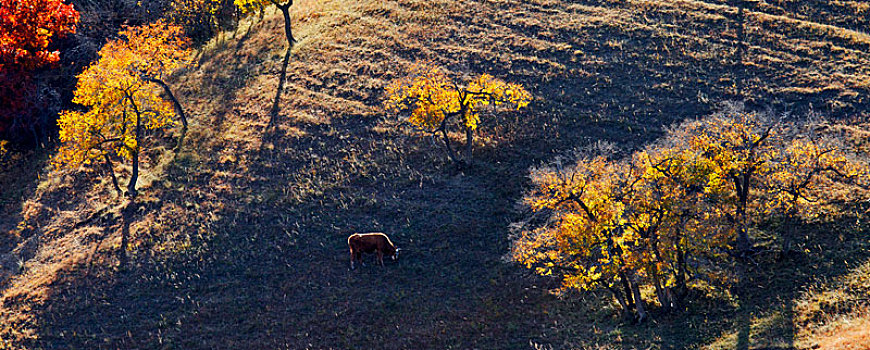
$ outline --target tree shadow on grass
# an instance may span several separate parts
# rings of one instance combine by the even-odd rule
[[[531,276],[519,267],[501,262],[510,245],[506,227],[519,216],[513,209],[527,183],[527,168],[571,148],[598,140],[609,140],[632,150],[659,136],[662,125],[706,114],[716,102],[737,97],[717,75],[734,76],[729,68],[679,55],[662,64],[653,58],[667,53],[667,38],[650,32],[631,33],[618,28],[564,26],[550,34],[565,41],[571,52],[535,52],[523,47],[525,59],[509,67],[481,55],[443,54],[457,61],[475,60],[477,73],[487,71],[519,81],[542,98],[525,111],[504,117],[520,119],[506,126],[510,141],[482,148],[475,168],[456,170],[434,156],[442,151],[399,132],[376,132],[377,120],[354,115],[331,115],[332,123],[313,124],[294,120],[275,120],[274,125],[298,127],[301,137],[274,137],[272,149],[240,150],[236,161],[220,162],[214,154],[201,153],[204,171],[170,172],[169,180],[177,190],[166,190],[160,200],[165,205],[189,209],[165,217],[183,217],[182,224],[167,225],[166,231],[179,232],[191,240],[169,251],[132,254],[127,268],[117,272],[107,269],[88,278],[69,276],[51,287],[59,294],[37,309],[39,336],[34,347],[127,348],[177,347],[182,348],[526,348],[530,341],[580,348],[609,343],[626,348],[696,348],[717,340],[723,333],[736,332],[736,343],[753,346],[752,320],[797,297],[802,289],[817,278],[842,275],[847,269],[830,256],[806,256],[792,263],[760,265],[734,288],[740,306],[722,305],[720,299],[700,296],[685,314],[653,315],[656,323],[625,325],[597,309],[602,303],[558,299],[547,292],[556,282]],[[395,263],[349,271],[346,238],[350,232],[385,230],[407,252]],[[225,74],[248,75],[243,62],[206,68],[205,85],[229,84],[215,99],[223,105],[245,81],[224,82]],[[554,76],[547,66],[530,58],[543,54],[575,73]],[[502,28],[524,33],[538,30],[532,25],[496,18]],[[840,250],[837,242],[819,239],[830,251],[860,260],[862,255]],[[526,13],[544,13],[538,5],[530,3],[518,8]],[[589,53],[589,57],[578,61],[573,49]],[[459,17],[460,24],[474,25],[470,17]],[[767,70],[756,76],[773,77]]]
[[[505,40],[511,60],[489,54],[484,50],[452,50],[446,55],[454,61],[465,62],[478,73],[489,73],[524,84],[539,99],[534,102],[534,112],[548,114],[529,127],[527,134],[530,141],[549,139],[578,143],[575,135],[600,135],[630,149],[647,143],[660,134],[661,128],[683,120],[703,117],[715,110],[721,101],[744,101],[749,109],[770,109],[775,113],[804,114],[813,110],[835,119],[847,119],[868,109],[870,101],[854,97],[849,91],[868,91],[864,85],[842,86],[837,94],[825,86],[838,79],[841,60],[823,51],[807,53],[802,44],[778,38],[795,34],[785,25],[758,22],[759,13],[746,14],[731,6],[697,14],[672,9],[670,5],[652,6],[604,1],[579,1],[580,6],[559,13],[558,6],[518,2],[510,2],[493,5],[497,14],[483,27],[474,12],[458,12],[450,18],[461,28],[469,28],[470,37],[486,42],[485,33],[498,33],[505,38],[528,38],[553,45],[531,45],[529,40]],[[832,42],[843,45],[836,36],[822,37],[809,35],[806,40],[828,45]],[[626,22],[599,22],[593,19],[602,16],[599,11],[621,16]],[[807,62],[818,62],[818,79],[805,79],[801,72],[815,69],[805,66]],[[763,26],[763,31],[739,31],[734,38],[728,28],[747,26]],[[780,64],[765,64],[770,57],[782,57]],[[581,26],[573,22],[586,17],[588,22]],[[861,66],[867,58],[852,57]],[[853,43],[853,47],[860,49],[861,43]]]
[[[178,89],[183,100],[201,100],[200,104],[186,103],[191,110],[206,110],[213,114],[198,122],[214,126],[222,125],[227,113],[233,113],[233,108],[238,107],[234,102],[237,92],[248,85],[249,81],[259,75],[263,65],[268,60],[267,53],[252,49],[248,46],[257,44],[250,42],[256,32],[256,28],[262,28],[264,22],[255,23],[243,36],[235,40],[215,38],[211,44],[200,49],[195,70],[186,75],[192,77],[177,81]]]
[[[713,349],[796,349],[795,336],[800,325],[794,307],[805,291],[825,281],[836,280],[870,258],[870,253],[866,249],[870,244],[863,238],[867,233],[867,228],[854,226],[855,219],[847,217],[832,223],[818,224],[802,224],[800,230],[811,238],[801,243],[804,247],[812,247],[813,252],[794,253],[784,260],[778,260],[778,252],[772,251],[757,255],[754,262],[735,265],[740,280],[728,289],[733,299],[696,295],[692,303],[685,312],[654,316],[654,324],[624,327],[622,335],[625,344],[647,343],[658,348],[696,348],[706,346]]]
[[[289,62],[292,47],[288,47],[285,52],[282,63],[278,86],[275,95],[269,114],[270,118],[265,130],[268,132],[276,126],[277,121],[280,108],[280,102],[286,81],[287,73],[287,69]]]

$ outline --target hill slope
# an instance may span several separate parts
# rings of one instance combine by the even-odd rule
[[[576,348],[666,348],[804,346],[792,306],[818,280],[848,273],[867,259],[866,226],[840,223],[807,228],[817,233],[819,248],[790,262],[752,267],[728,299],[701,298],[682,316],[657,315],[660,322],[641,326],[620,325],[607,304],[590,297],[559,299],[546,292],[555,282],[532,277],[501,259],[508,249],[508,224],[520,216],[514,209],[524,187],[527,168],[575,147],[606,139],[629,151],[657,138],[665,124],[709,114],[720,101],[746,100],[749,107],[799,113],[813,110],[839,119],[866,118],[870,62],[870,36],[847,28],[866,25],[860,1],[754,1],[743,13],[723,2],[671,1],[298,0],[292,9],[297,45],[292,52],[286,89],[274,132],[266,129],[283,56],[283,25],[279,14],[269,11],[263,21],[243,23],[239,30],[217,39],[197,53],[197,65],[172,80],[194,121],[182,152],[175,155],[164,145],[149,153],[141,198],[134,204],[110,199],[109,185],[94,182],[93,169],[80,174],[52,174],[39,182],[21,179],[45,175],[39,163],[26,167],[34,176],[2,179],[3,184],[23,189],[3,209],[2,296],[0,336],[7,346],[41,348],[529,348],[531,343]],[[462,172],[447,164],[438,146],[401,127],[380,108],[384,86],[417,60],[430,60],[459,75],[486,73],[525,85],[537,98],[527,110],[501,116],[482,128],[476,167]],[[350,232],[384,230],[407,252],[397,263],[349,271],[345,239]]]

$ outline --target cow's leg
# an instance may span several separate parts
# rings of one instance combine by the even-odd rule
[[[379,264],[383,267],[384,266],[383,259],[383,252],[381,250],[377,250],[377,255]]]
[[[355,255],[353,251],[354,250],[350,250],[350,267],[352,271],[355,267],[354,266]]]

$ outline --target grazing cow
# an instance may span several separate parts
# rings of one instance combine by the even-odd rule
[[[348,245],[350,250],[351,260],[351,269],[354,269],[354,261],[356,260],[363,264],[362,259],[362,253],[369,253],[376,252],[380,265],[384,267],[383,260],[383,256],[391,256],[393,260],[397,260],[398,249],[384,233],[356,233],[348,236]]]

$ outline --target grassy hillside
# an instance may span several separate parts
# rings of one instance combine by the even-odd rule
[[[664,125],[709,114],[720,101],[745,100],[748,107],[803,114],[813,110],[840,120],[866,121],[870,83],[870,36],[849,28],[866,28],[866,5],[857,1],[753,1],[741,12],[724,1],[298,0],[292,9],[294,34],[299,41],[292,52],[286,89],[275,130],[266,130],[283,57],[283,25],[280,14],[268,10],[263,21],[246,22],[197,51],[196,65],[171,80],[193,119],[182,152],[172,153],[171,134],[156,135],[158,147],[146,156],[141,195],[135,204],[116,199],[94,168],[75,174],[49,173],[42,156],[30,156],[2,175],[0,306],[0,347],[57,348],[274,348],[302,349],[511,348],[803,348],[838,341],[831,336],[853,331],[861,338],[860,291],[867,287],[868,227],[856,219],[803,226],[809,237],[793,260],[734,266],[745,276],[727,292],[696,295],[687,312],[675,315],[653,314],[655,321],[639,326],[622,324],[596,293],[556,297],[547,292],[557,281],[539,278],[502,260],[508,249],[508,224],[521,217],[515,205],[525,187],[527,168],[577,147],[604,139],[630,151],[660,136]],[[381,108],[384,85],[404,74],[414,60],[434,61],[457,75],[488,73],[526,86],[536,99],[526,110],[501,115],[482,127],[475,167],[461,171],[450,165],[436,142],[403,128]],[[353,231],[386,231],[404,251],[398,262],[349,271],[345,237]]]

